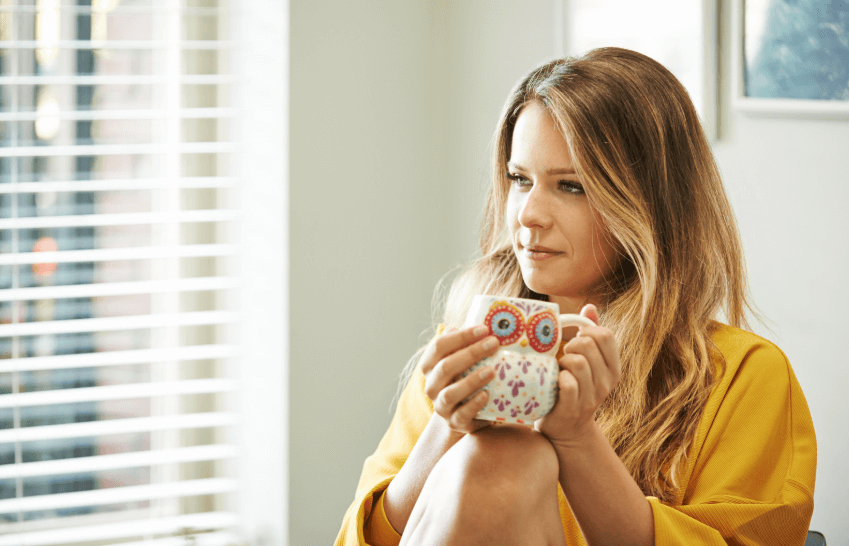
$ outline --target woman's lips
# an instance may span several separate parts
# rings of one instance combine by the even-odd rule
[[[529,260],[540,261],[562,254],[562,252],[557,251],[544,247],[536,246],[524,247],[524,254]]]

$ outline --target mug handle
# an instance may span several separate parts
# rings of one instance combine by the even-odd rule
[[[559,317],[559,323],[561,329],[568,326],[575,326],[579,327],[588,326],[596,326],[596,324],[589,319],[580,315],[572,314],[560,314]]]

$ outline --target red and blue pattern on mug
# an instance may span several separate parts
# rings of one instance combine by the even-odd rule
[[[557,400],[559,367],[556,358],[562,328],[568,326],[592,326],[592,321],[578,315],[560,315],[558,304],[526,299],[479,295],[474,298],[465,326],[483,324],[499,339],[501,346],[495,354],[477,363],[464,373],[463,377],[483,366],[494,366],[496,376],[483,390],[489,391],[489,401],[477,415],[477,419],[530,425],[551,410]]]

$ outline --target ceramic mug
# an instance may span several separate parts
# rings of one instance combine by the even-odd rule
[[[501,346],[495,354],[480,361],[463,373],[464,377],[483,366],[494,366],[495,378],[481,390],[489,391],[488,403],[475,415],[477,419],[523,424],[531,424],[551,410],[557,400],[559,368],[556,357],[560,344],[562,328],[569,326],[595,326],[592,321],[579,315],[559,313],[559,306],[555,303],[526,299],[484,295],[476,295],[466,319],[465,326],[484,325],[499,339]]]

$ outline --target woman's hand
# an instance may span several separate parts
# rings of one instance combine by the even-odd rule
[[[487,391],[482,391],[464,403],[467,398],[491,381],[495,373],[493,367],[485,366],[464,378],[460,375],[480,360],[493,355],[499,347],[498,339],[494,336],[486,336],[488,329],[484,326],[477,326],[455,331],[449,331],[434,339],[426,349],[420,362],[421,368],[426,377],[425,393],[433,402],[435,414],[444,419],[450,429],[456,432],[469,433],[489,425],[489,422],[473,419],[479,410],[483,408],[488,398]]]
[[[559,396],[554,408],[546,415],[535,422],[535,428],[556,445],[564,445],[581,442],[595,425],[594,414],[619,381],[621,374],[621,365],[617,343],[613,334],[609,329],[598,326],[581,328],[576,336],[565,345],[564,355],[559,361]],[[594,305],[586,305],[580,313],[597,324],[598,314]]]

